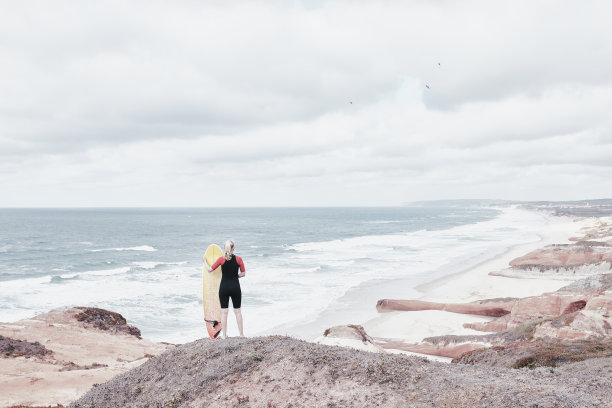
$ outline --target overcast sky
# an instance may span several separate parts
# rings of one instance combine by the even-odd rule
[[[397,205],[416,200],[455,198],[486,198],[522,200],[586,199],[612,196],[612,5],[611,1],[364,1],[24,1],[0,0],[0,206],[220,206]]]

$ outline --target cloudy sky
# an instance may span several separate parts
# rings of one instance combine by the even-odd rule
[[[396,205],[416,200],[453,198],[538,199],[559,200],[612,197],[612,33],[610,29],[611,1],[513,1],[305,1],[22,1],[0,0],[0,206],[219,206]]]

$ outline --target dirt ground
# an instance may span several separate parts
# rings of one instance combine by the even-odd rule
[[[140,366],[92,389],[69,407],[277,407],[576,407],[605,407],[612,399],[612,358],[599,358],[552,368],[521,369],[431,362],[419,357],[366,352],[309,343],[286,337],[272,336],[255,338],[234,338],[214,341],[203,339],[170,350]]]

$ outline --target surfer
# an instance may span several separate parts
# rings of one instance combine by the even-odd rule
[[[245,268],[244,263],[241,257],[234,255],[235,243],[231,240],[224,242],[224,256],[219,258],[211,267],[204,257],[204,262],[207,269],[210,273],[221,265],[222,276],[219,288],[219,297],[222,315],[221,314],[222,338],[227,338],[227,322],[229,299],[231,298],[240,336],[243,337],[243,320],[241,312],[241,291],[240,284],[238,279],[245,276]]]

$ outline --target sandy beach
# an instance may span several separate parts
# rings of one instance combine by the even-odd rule
[[[569,243],[571,238],[581,235],[583,228],[591,227],[597,222],[597,218],[581,218],[541,214],[546,218],[546,222],[538,233],[539,241],[515,245],[496,257],[485,261],[468,270],[448,275],[421,285],[416,288],[420,295],[410,298],[425,301],[451,303],[464,303],[482,299],[537,296],[543,293],[555,291],[568,284],[568,280],[558,279],[527,278],[523,279],[489,275],[490,272],[500,271],[508,268],[510,261],[527,253],[547,245]],[[483,332],[463,327],[464,323],[485,322],[493,319],[488,317],[432,310],[406,312],[398,311],[380,313],[375,317],[361,323],[368,334],[376,339],[393,339],[408,343],[415,343],[432,336],[483,334]],[[320,337],[315,340],[326,344],[345,345],[351,347],[360,346],[349,339],[344,344],[342,339],[327,339]],[[452,359],[438,356],[426,356],[439,361],[449,361]],[[404,352],[399,350],[387,350],[391,352]]]

